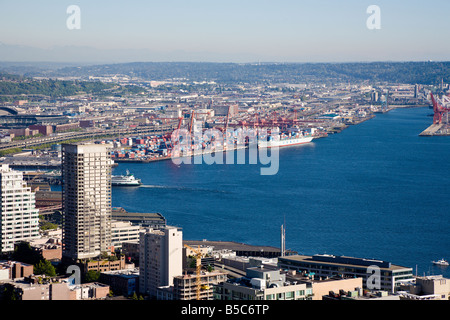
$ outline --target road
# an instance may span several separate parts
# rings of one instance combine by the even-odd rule
[[[151,134],[155,135],[168,133],[175,129],[177,125],[164,125],[162,126],[142,126],[134,128],[99,130],[88,132],[74,132],[64,133],[53,136],[48,136],[31,139],[15,141],[0,145],[0,150],[6,150],[14,148],[24,148],[51,143],[56,143],[73,139],[77,139],[94,138],[104,136],[123,136],[130,135]]]

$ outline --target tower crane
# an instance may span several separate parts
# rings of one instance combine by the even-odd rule
[[[203,253],[198,249],[195,249],[186,244],[184,246],[189,249],[195,253],[196,265],[196,283],[195,281],[196,287],[196,300],[200,300],[201,285],[201,281],[200,277],[201,273],[201,258],[203,257]]]

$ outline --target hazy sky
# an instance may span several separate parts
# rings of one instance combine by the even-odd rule
[[[75,59],[84,60],[103,58],[118,61],[151,61],[162,60],[251,62],[260,61],[294,62],[339,61],[430,60],[450,60],[450,43],[449,39],[450,23],[450,0],[370,0],[279,0],[275,1],[259,0],[159,0],[130,0],[126,1],[108,0],[34,0],[0,0],[0,56],[0,60],[25,59],[47,54],[50,59],[58,55],[60,61]],[[69,30],[65,23],[70,15],[65,11],[70,4],[80,6],[81,30]],[[367,29],[366,22],[370,15],[366,11],[370,5],[378,5],[381,10],[381,30]],[[24,48],[16,47],[23,46],[38,48],[40,53]],[[72,56],[66,50],[72,50]]]

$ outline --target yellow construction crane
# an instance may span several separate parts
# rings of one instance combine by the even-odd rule
[[[203,254],[199,249],[195,249],[185,244],[184,246],[189,249],[195,253],[196,265],[196,300],[200,300],[201,284],[201,277],[200,279],[201,271],[201,259],[203,255]]]

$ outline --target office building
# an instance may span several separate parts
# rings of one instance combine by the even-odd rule
[[[12,170],[6,163],[0,166],[1,211],[0,228],[0,232],[1,244],[0,251],[4,253],[14,251],[14,244],[23,241],[30,241],[39,237],[39,211],[35,207],[35,195],[23,180],[23,173],[18,171]]]
[[[173,278],[182,274],[183,254],[182,231],[180,228],[167,226],[162,229],[156,230],[150,229],[140,234],[139,263],[140,274],[139,281],[139,287],[141,293],[152,297],[156,297],[158,287],[173,285]]]
[[[111,225],[111,238],[112,248],[115,250],[122,248],[122,243],[127,242],[134,242],[139,241],[139,235],[142,229],[143,228],[137,225],[134,225],[130,222],[124,221],[120,221],[112,220]]]
[[[383,290],[391,293],[395,293],[398,287],[403,283],[413,280],[412,268],[405,267],[394,265],[389,262],[371,259],[357,258],[341,256],[327,255],[317,255],[311,256],[297,255],[278,258],[279,267],[286,270],[296,270],[296,272],[304,272],[313,274],[315,279],[325,279],[335,277],[350,278],[359,277],[363,279],[363,287],[370,289]]]
[[[88,144],[63,144],[62,149],[62,175],[63,205],[63,231],[62,235],[63,257],[74,260],[87,259],[99,256],[103,253],[111,251],[111,159],[106,145]]]

